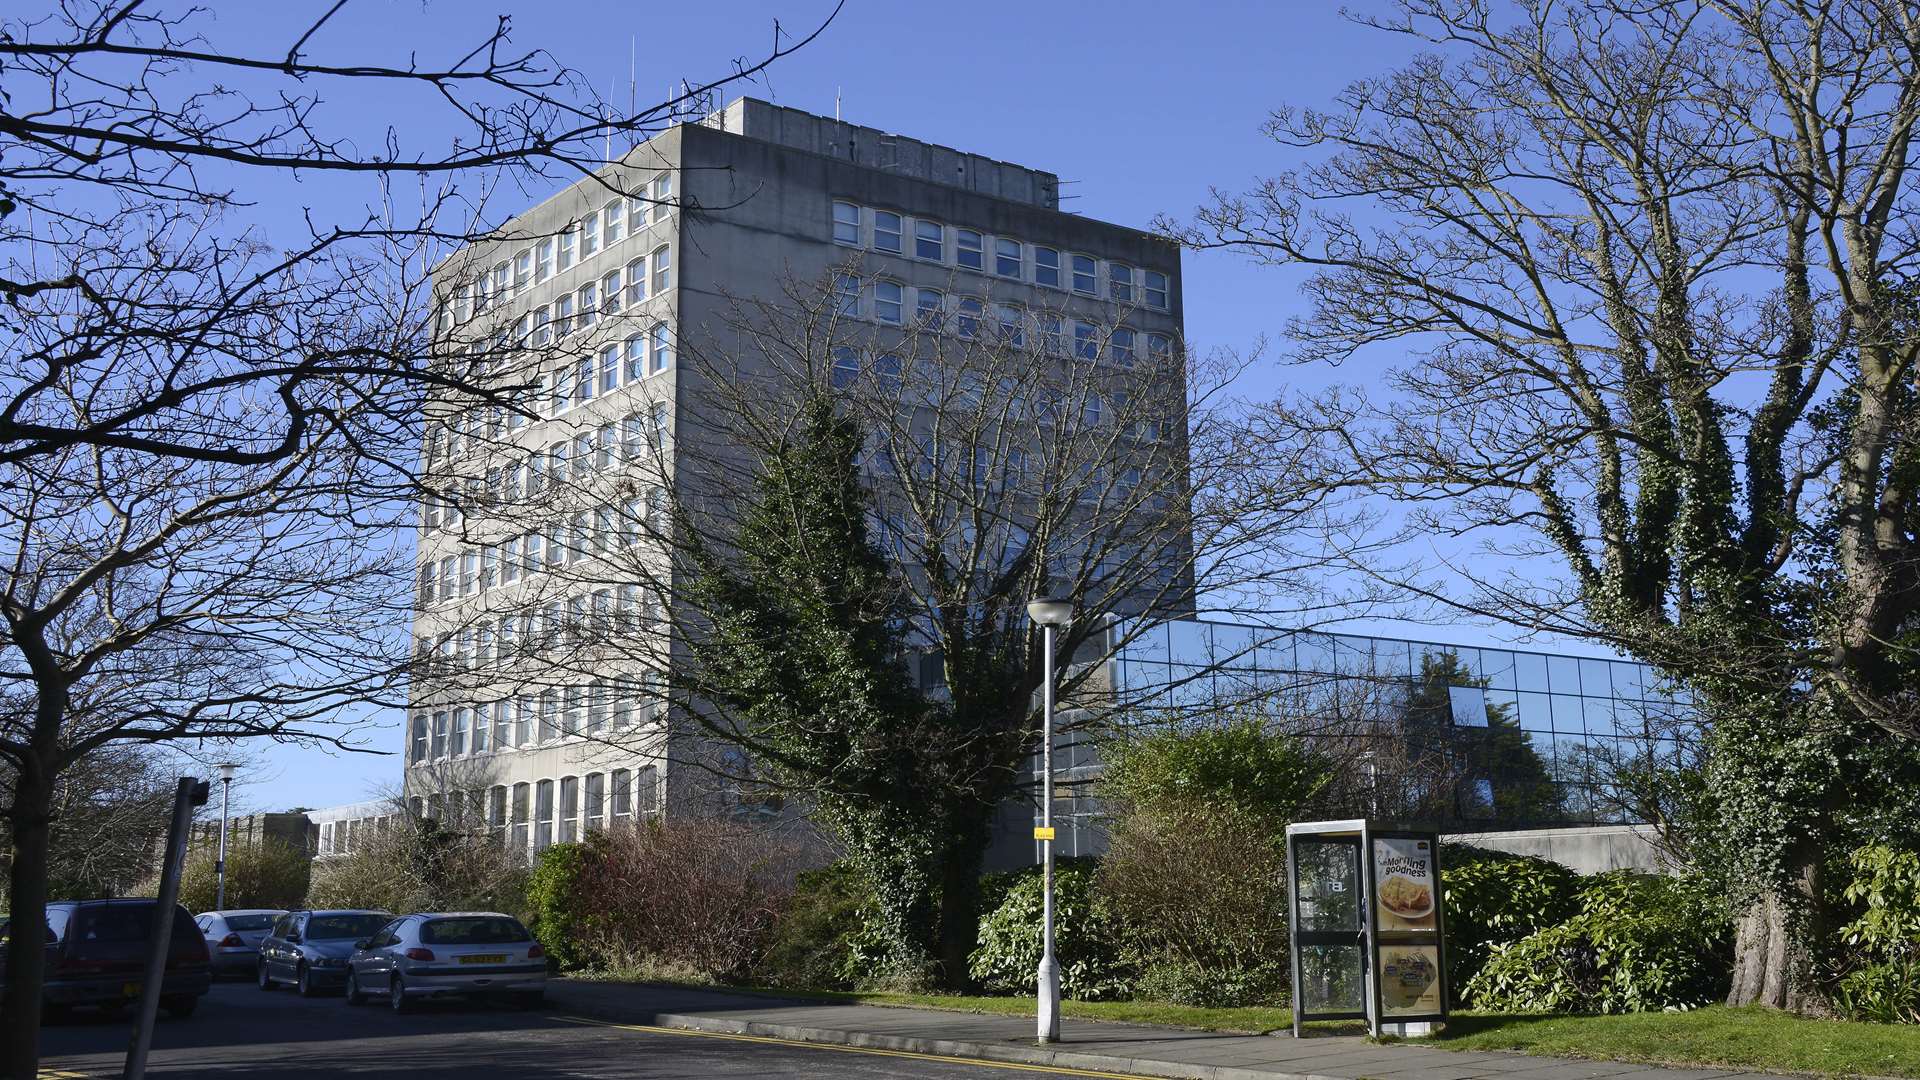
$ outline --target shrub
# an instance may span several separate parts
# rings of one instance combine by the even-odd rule
[[[801,873],[785,912],[774,924],[765,953],[759,963],[759,978],[772,985],[808,989],[852,990],[861,988],[863,979],[885,957],[885,943],[877,931],[878,906],[870,884],[854,865],[842,859],[826,867]]]
[[[1331,775],[1330,764],[1298,738],[1275,730],[1261,714],[1250,713],[1206,726],[1119,732],[1101,741],[1099,750],[1103,766],[1101,792],[1105,797],[1132,809],[1166,814],[1218,808],[1238,811],[1242,819],[1278,846],[1284,843],[1284,827],[1325,787]]]
[[[1090,859],[1061,859],[1055,863],[1055,944],[1063,997],[1081,1000],[1110,1000],[1127,997],[1131,989],[1131,977],[1122,958],[1121,928],[1095,889],[1097,863]],[[970,976],[988,990],[1008,993],[1035,992],[1042,948],[1043,870],[1033,866],[983,882],[982,892],[999,900],[981,919],[977,946],[970,958]]]
[[[580,939],[579,883],[588,862],[588,850],[583,844],[569,842],[552,845],[539,853],[527,882],[526,901],[529,928],[544,946],[556,965],[563,969],[578,968],[587,961]]]
[[[1855,850],[1848,858],[1852,875],[1843,897],[1860,908],[1860,915],[1841,930],[1841,939],[1853,949],[1858,966],[1841,973],[1833,996],[1839,1009],[1850,1018],[1885,1023],[1920,1023],[1920,852],[1898,850],[1884,845],[1872,845]]]
[[[1578,895],[1579,910],[1566,921],[1536,931],[1511,944],[1492,946],[1488,960],[1466,987],[1466,998],[1474,1007],[1504,1011],[1617,1013],[1695,1007],[1725,996],[1731,967],[1731,923],[1698,883],[1686,879],[1615,872],[1591,878]]]
[[[1217,1005],[1263,1003],[1283,999],[1286,978],[1273,978],[1274,969],[1283,969],[1289,952],[1284,852],[1270,842],[1266,820],[1244,809],[1223,805],[1202,809],[1162,812],[1134,811],[1112,822],[1109,848],[1097,874],[1097,889],[1122,929],[1125,958],[1140,970],[1143,989],[1181,1003]]]
[[[1442,850],[1443,902],[1449,987],[1456,1006],[1464,999],[1464,989],[1485,964],[1494,946],[1514,942],[1536,931],[1564,921],[1575,913],[1581,878],[1576,872],[1550,860],[1460,845],[1445,845]]]
[[[299,906],[309,889],[310,861],[305,851],[277,840],[264,839],[259,842],[230,846],[226,862],[226,908],[291,908]],[[179,902],[193,912],[213,911],[219,901],[216,869],[217,847],[209,845],[194,848],[186,859],[180,884]],[[157,876],[141,885],[142,895],[158,895]]]
[[[722,820],[654,820],[634,828],[592,833],[583,844],[578,872],[568,871],[574,898],[564,908],[570,921],[567,931],[580,965],[616,971],[664,973],[701,980],[734,981],[749,975],[764,954],[779,916],[787,909],[804,852],[801,845],[758,828]]]
[[[307,903],[313,907],[372,908],[396,912],[466,910],[494,910],[517,914],[524,910],[527,870],[523,863],[492,836],[445,829],[435,818],[414,818],[402,812],[390,825],[360,836],[351,852],[314,861]]]

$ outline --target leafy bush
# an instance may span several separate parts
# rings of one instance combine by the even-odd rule
[[[580,921],[579,902],[582,898],[579,883],[587,865],[588,851],[583,844],[569,842],[551,845],[540,852],[528,879],[526,894],[529,928],[545,947],[553,962],[563,969],[579,968],[586,959],[580,941]]]
[[[1246,810],[1222,804],[1211,808],[1164,812],[1134,811],[1112,822],[1109,848],[1098,873],[1097,888],[1122,930],[1125,958],[1140,970],[1144,989],[1187,1004],[1230,1005],[1270,1003],[1284,997],[1285,979],[1271,979],[1271,970],[1289,955],[1284,852],[1270,843],[1267,821]]]
[[[1486,963],[1466,986],[1466,998],[1474,1007],[1501,1011],[1616,1013],[1695,1007],[1725,996],[1731,969],[1731,925],[1726,916],[1697,882],[1677,878],[1614,872],[1589,879],[1576,898],[1580,909],[1566,921],[1536,931],[1510,944],[1492,946]]]
[[[1123,960],[1121,928],[1095,889],[1097,863],[1090,859],[1061,859],[1055,863],[1055,946],[1063,997],[1081,1000],[1111,1000],[1127,997],[1132,984]],[[999,898],[981,920],[977,947],[970,957],[970,977],[992,992],[1034,993],[1042,950],[1043,870],[1032,866],[984,883],[982,892]]]
[[[878,904],[870,884],[852,863],[842,860],[825,867],[800,873],[787,908],[774,925],[764,954],[759,963],[759,978],[772,985],[809,989],[853,990],[863,988],[864,977],[882,963],[888,950],[879,926]]]
[[[677,977],[729,981],[745,978],[763,955],[779,916],[787,909],[804,852],[800,844],[754,827],[723,820],[654,820],[636,827],[593,833],[579,846],[578,867],[564,865],[575,856],[556,856],[542,898],[546,918],[562,922],[569,952],[578,966],[633,973],[671,973]],[[552,890],[571,889],[570,899],[549,900]]]
[[[226,862],[226,908],[293,908],[299,906],[309,890],[310,861],[305,851],[277,840],[265,839],[259,842],[230,846]],[[216,868],[217,846],[207,845],[194,848],[187,857],[180,884],[179,902],[193,912],[213,911],[219,901]],[[158,876],[141,885],[142,895],[157,895]]]
[[[516,914],[524,909],[527,872],[521,861],[490,835],[447,829],[437,819],[400,814],[389,827],[374,830],[357,840],[352,852],[315,861],[306,903],[315,907],[372,908],[395,911],[495,910]]]
[[[1277,845],[1283,844],[1285,828],[1332,777],[1330,764],[1298,738],[1276,730],[1257,712],[1202,726],[1118,732],[1101,741],[1099,751],[1103,766],[1101,794],[1131,809],[1165,814],[1229,807]]]
[[[1564,921],[1575,913],[1581,878],[1576,872],[1551,860],[1460,845],[1445,845],[1442,850],[1443,902],[1449,987],[1456,1006],[1464,999],[1464,989],[1485,964],[1493,947],[1516,941],[1536,931]]]
[[[1841,930],[1841,939],[1853,949],[1859,966],[1840,974],[1833,998],[1843,1013],[1853,1019],[1887,1023],[1920,1023],[1920,852],[1898,850],[1884,845],[1871,845],[1852,852],[1849,859],[1852,876],[1843,897],[1861,908],[1861,914]]]

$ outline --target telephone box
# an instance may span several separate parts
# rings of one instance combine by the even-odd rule
[[[1371,1033],[1422,1034],[1446,1019],[1448,1002],[1438,835],[1430,832],[1361,819],[1292,824],[1287,829],[1294,1034],[1298,1038],[1306,1020],[1366,1019]]]

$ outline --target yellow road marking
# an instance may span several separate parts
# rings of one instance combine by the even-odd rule
[[[1138,1074],[1126,1074],[1055,1066],[960,1057],[879,1048],[859,1047],[755,1035],[712,1032],[690,1029],[616,1023],[580,1017],[560,1016],[554,1018],[567,1022],[644,1033],[699,1037],[809,1049],[851,1053],[1054,1075],[1093,1078],[1097,1080],[1150,1080]]]
[[[89,1080],[88,1074],[82,1072],[59,1070],[42,1069],[38,1073],[39,1080]]]

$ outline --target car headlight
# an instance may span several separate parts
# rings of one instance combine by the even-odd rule
[[[345,958],[331,957],[318,957],[312,961],[312,966],[319,967],[341,967],[345,966],[347,962]]]

